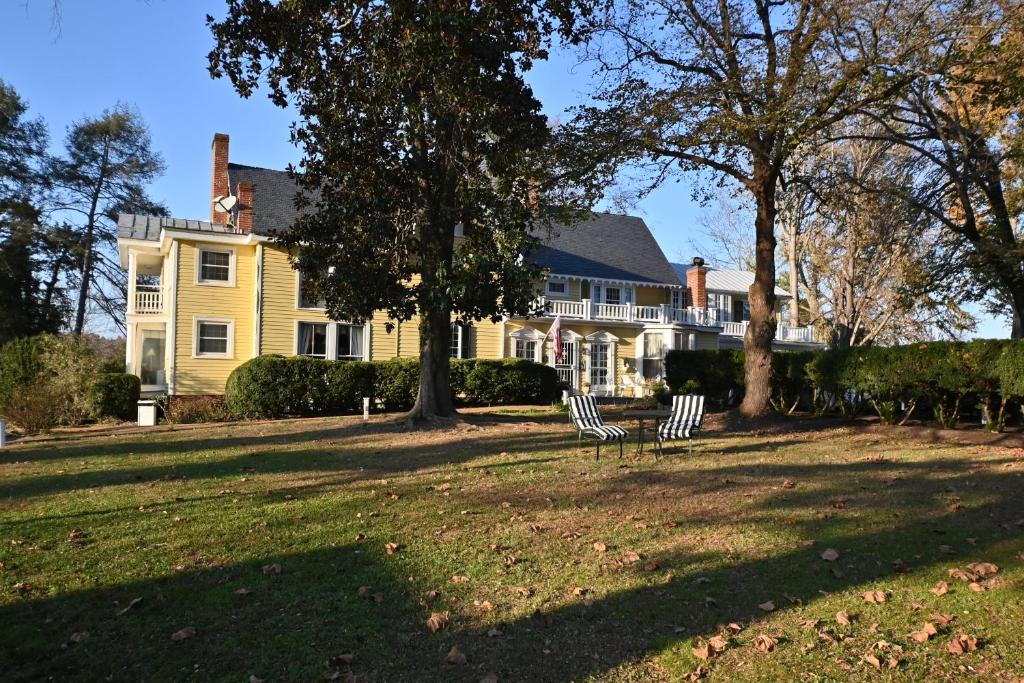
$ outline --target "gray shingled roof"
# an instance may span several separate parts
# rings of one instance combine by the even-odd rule
[[[754,272],[745,270],[732,269],[708,268],[706,280],[706,290],[712,292],[738,294],[747,295],[754,280]],[[686,271],[691,267],[686,264],[673,263],[672,265],[682,281],[686,283]],[[776,296],[789,297],[789,293],[776,285],[775,292]]]
[[[679,285],[680,281],[643,219],[637,217],[605,213],[593,213],[591,219],[558,229],[553,235],[542,237],[542,246],[531,255],[531,260],[557,274]]]
[[[295,207],[294,200],[299,191],[299,187],[286,171],[275,170],[249,166],[233,163],[228,163],[229,186],[234,192],[238,182],[250,182],[253,186],[254,199],[253,216],[253,232],[262,235],[268,235],[278,232],[284,232],[293,224],[298,213]]]
[[[205,221],[130,214],[123,213],[118,215],[117,237],[122,238],[155,241],[159,240],[161,228],[203,232],[224,233],[233,233],[237,232],[232,226]]]

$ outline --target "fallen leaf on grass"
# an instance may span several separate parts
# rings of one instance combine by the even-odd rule
[[[952,615],[947,615],[939,613],[933,613],[929,616],[933,619],[944,625],[947,625],[952,622],[956,617]]]
[[[688,675],[688,680],[690,683],[694,683],[704,678],[709,673],[709,669],[705,664],[701,664],[693,671]]]
[[[602,542],[596,542],[592,545],[596,551],[600,553],[603,553],[607,551],[607,545]]]
[[[976,582],[971,582],[968,587],[971,591],[976,592],[984,592],[986,589],[986,587]]]
[[[947,651],[953,654],[959,655],[974,651],[978,649],[978,643],[976,636],[961,633],[954,636],[947,645]]]
[[[79,632],[75,632],[70,635],[69,640],[74,643],[80,643],[84,642],[89,639],[90,635],[88,631],[83,631]]]
[[[763,653],[769,653],[775,648],[778,643],[778,640],[770,636],[764,634],[760,634],[755,638],[754,643],[756,649]]]
[[[830,562],[835,561],[839,558],[840,554],[837,550],[832,548],[829,548],[821,553],[821,558],[826,561]]]
[[[958,567],[948,571],[949,576],[965,582],[971,582],[976,581],[979,577],[971,572],[962,569]]]
[[[498,637],[502,635],[502,632],[496,628],[491,628],[487,633],[488,638],[489,637]]]
[[[328,659],[328,665],[334,667],[341,665],[349,666],[355,661],[355,655],[350,653],[342,654],[333,656]]]
[[[886,602],[886,596],[884,592],[880,591],[868,591],[862,594],[863,597],[866,602],[875,603],[882,603]]]
[[[466,655],[461,652],[458,647],[453,645],[446,657],[446,663],[454,665],[464,665],[467,661]]]
[[[368,585],[362,586],[357,589],[357,596],[362,597],[366,597],[370,595],[373,591],[373,587]]]
[[[572,596],[581,597],[586,596],[590,592],[588,588],[575,586],[571,588],[569,592]]]
[[[801,652],[806,653],[816,648],[816,643],[806,643],[801,646]]]
[[[623,562],[627,564],[632,564],[640,561],[641,557],[638,553],[631,551],[627,551],[623,556]]]
[[[798,622],[798,623],[802,628],[806,628],[815,629],[819,625],[820,621],[817,619],[805,619]]]
[[[884,660],[880,660],[876,655],[869,653],[864,655],[863,654],[863,659],[877,669],[880,670],[885,666],[887,668],[896,668],[899,664],[899,660],[894,657],[890,657]]]
[[[841,625],[848,626],[851,624],[851,619],[846,611],[838,611],[835,616],[836,621]]]
[[[189,626],[173,633],[170,637],[172,641],[180,641],[191,638],[196,635],[196,628]]]
[[[451,583],[461,584],[470,582],[470,577],[463,575],[455,575],[451,577]]]
[[[769,612],[774,611],[776,607],[773,601],[767,601],[758,605],[758,607],[763,611]]]
[[[386,555],[392,555],[400,549],[401,545],[397,543],[389,542],[385,544]]]
[[[517,593],[523,597],[530,597],[533,593],[533,589],[526,587],[514,587],[513,591]]]
[[[262,573],[266,575],[277,575],[281,573],[282,569],[280,564],[274,563],[272,564],[264,565],[262,568]]]
[[[940,581],[932,588],[928,590],[936,596],[942,596],[948,593],[949,589],[948,583],[944,581]]]
[[[724,637],[720,635],[716,635],[708,640],[708,644],[715,653],[722,653],[728,646],[728,640]]]
[[[978,576],[978,577],[983,578],[996,574],[999,570],[998,566],[992,563],[986,562],[980,562],[976,563],[969,563],[966,568]]]
[[[493,611],[494,608],[492,603],[487,600],[483,600],[485,601],[475,603],[481,612],[486,613]]]
[[[939,545],[939,549],[942,554],[949,555],[956,555],[956,549],[949,545]]]
[[[788,479],[787,479],[782,483],[782,487],[786,489],[791,489],[795,487],[795,483],[792,481]]]
[[[432,633],[436,633],[446,628],[449,622],[449,617],[447,612],[441,613],[435,611],[426,621],[426,626]]]
[[[692,654],[699,659],[706,660],[712,656],[712,650],[710,646],[707,642],[702,642],[691,648]]]
[[[933,636],[938,635],[938,631],[932,622],[925,622],[920,630],[912,632],[908,636],[917,643],[923,643],[928,641]]]

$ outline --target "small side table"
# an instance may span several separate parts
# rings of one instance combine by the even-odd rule
[[[653,420],[655,435],[662,420],[669,418],[672,414],[672,411],[667,409],[629,409],[622,412],[622,417],[629,419],[636,419],[638,422],[638,443],[635,452],[637,456],[642,456],[644,451],[645,437],[645,420]],[[655,458],[657,461],[657,453],[655,453]]]

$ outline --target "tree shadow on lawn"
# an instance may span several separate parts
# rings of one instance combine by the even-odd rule
[[[448,585],[446,577],[460,568],[413,548],[387,557],[379,547],[357,543],[277,555],[234,564],[49,597],[28,594],[0,608],[0,668],[12,680],[35,680],[50,676],[60,680],[244,680],[250,675],[271,680],[313,680],[345,665],[328,665],[328,658],[349,652],[357,656],[352,668],[361,681],[477,680],[491,670],[502,680],[572,681],[592,676],[617,676],[616,670],[697,636],[716,633],[716,625],[737,620],[755,632],[762,601],[773,600],[780,610],[797,610],[802,617],[832,619],[813,605],[821,590],[832,593],[860,586],[874,588],[872,582],[884,576],[892,594],[886,606],[853,603],[850,611],[865,613],[854,626],[864,630],[869,620],[885,621],[890,609],[905,614],[912,599],[925,605],[922,614],[942,610],[942,601],[911,582],[922,572],[945,576],[945,569],[979,559],[1009,566],[1023,546],[1020,529],[1006,523],[1020,516],[1021,479],[1016,472],[966,471],[951,458],[935,463],[906,463],[900,485],[918,494],[894,498],[892,522],[861,529],[846,516],[809,517],[801,528],[816,545],[786,550],[773,556],[737,561],[707,551],[692,555],[674,548],[611,571],[634,572],[641,586],[605,594],[570,596],[572,570],[567,569],[564,589],[533,597],[517,616],[502,617],[521,577],[474,576],[469,584]],[[937,514],[920,505],[931,491],[948,486],[984,491],[985,503]],[[801,465],[804,475],[836,472],[805,506],[846,493],[845,473],[863,474],[862,463]],[[751,506],[768,512],[810,493],[782,489]],[[450,628],[431,635],[423,625],[432,610],[452,612]],[[999,642],[979,631],[988,651],[1012,652],[1024,643]],[[442,661],[453,644],[467,655],[469,664],[454,667]],[[443,595],[427,608],[416,604],[425,591],[439,588]],[[841,561],[830,565],[818,557],[825,546],[840,550]],[[493,601],[496,611],[477,617],[472,599]],[[991,601],[1010,600],[1010,585],[980,595]],[[170,634],[189,626],[197,629],[194,637],[172,642]],[[356,593],[364,584],[383,594],[380,603]],[[871,644],[862,638],[852,651],[836,651],[856,659]],[[521,516],[546,508],[538,501],[517,506]],[[579,494],[610,505],[600,487]],[[954,558],[943,554],[938,544],[952,544],[964,554]],[[702,471],[714,477],[735,472],[727,466]],[[144,601],[120,617],[115,614],[138,596]],[[897,573],[891,562],[906,560],[911,574]],[[281,574],[263,574],[262,565],[280,564]],[[89,632],[83,643],[68,642],[73,633]],[[643,566],[650,559],[660,564],[658,572],[646,572]],[[240,597],[233,591],[245,587],[252,593]],[[676,575],[665,583],[664,570]]]
[[[100,470],[69,470],[62,474],[20,478],[0,484],[0,499],[22,500],[27,498],[109,486],[132,485],[144,482],[216,479],[229,475],[347,473],[334,484],[421,471],[499,454],[543,453],[565,449],[575,437],[567,429],[506,432],[492,436],[477,432],[458,442],[445,441],[409,446],[400,439],[383,443],[367,439],[357,445],[322,442],[321,433],[305,434],[300,442],[275,440],[261,442],[258,447],[246,440],[229,444],[222,439],[214,440],[215,446],[202,439],[184,442],[175,448],[170,443],[146,444],[150,451],[180,458],[182,451],[203,452],[210,450],[236,448],[245,452],[220,458],[140,467],[128,467]],[[139,452],[134,441],[120,447],[112,445],[91,449],[92,457],[103,457],[123,451],[127,459]],[[288,449],[285,445],[304,445],[313,443],[317,448]],[[548,458],[537,458],[534,463],[546,462]],[[78,454],[66,456],[70,459],[82,458]],[[222,483],[214,482],[215,487],[222,488]]]

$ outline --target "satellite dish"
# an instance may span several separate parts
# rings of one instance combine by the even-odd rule
[[[237,204],[237,197],[229,195],[227,196],[219,196],[214,199],[215,206],[220,211],[226,213],[230,212]]]

